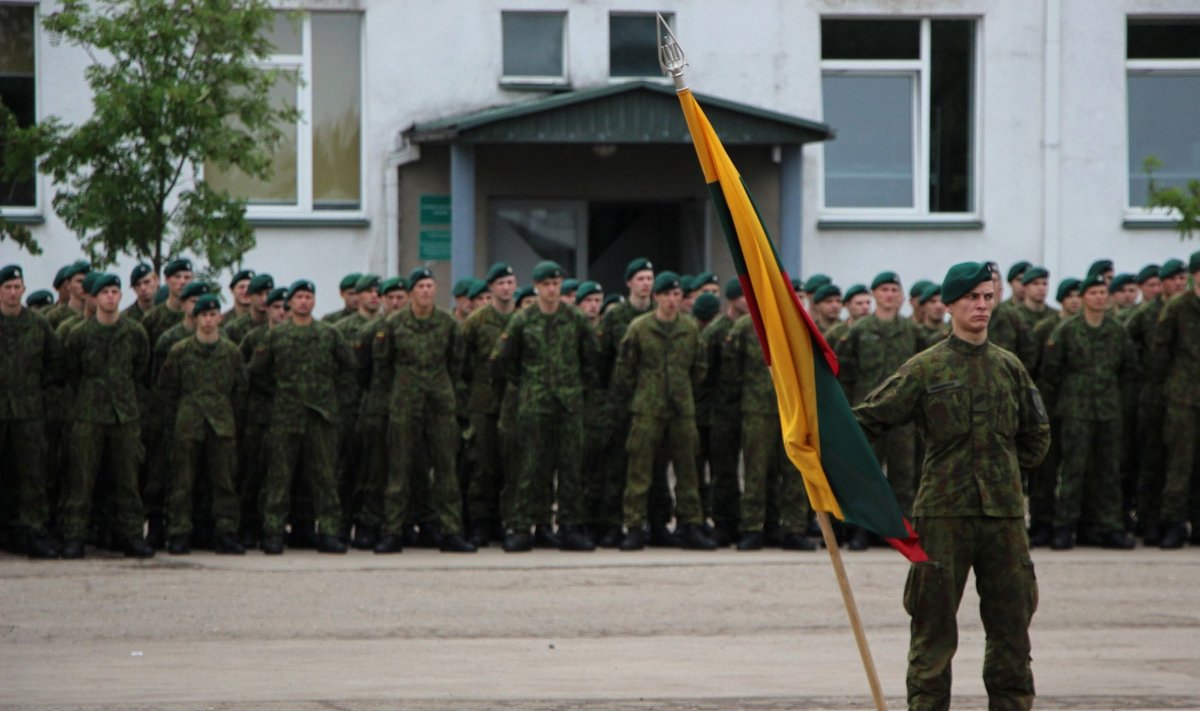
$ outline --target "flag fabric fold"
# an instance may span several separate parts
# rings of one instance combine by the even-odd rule
[[[795,295],[753,201],[740,176],[689,88],[678,92],[689,130],[739,277],[764,355],[773,377],[787,455],[801,472],[812,507],[880,535],[908,559],[916,563],[927,559],[910,524],[903,517],[893,493],[837,381],[837,358]]]

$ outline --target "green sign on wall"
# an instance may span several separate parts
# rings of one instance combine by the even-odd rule
[[[420,224],[424,226],[447,225],[451,224],[451,199],[449,195],[421,194],[419,200]]]
[[[451,259],[451,232],[447,229],[421,229],[419,233],[419,260],[424,261],[445,261]]]

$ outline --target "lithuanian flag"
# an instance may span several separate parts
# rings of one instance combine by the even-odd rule
[[[775,386],[786,452],[802,474],[812,507],[878,534],[914,563],[928,559],[908,522],[903,518],[896,500],[836,378],[838,359],[797,299],[746,186],[690,90],[682,88],[678,94],[708,187],[728,243]]]

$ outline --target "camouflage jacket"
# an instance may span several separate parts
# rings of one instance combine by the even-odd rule
[[[1154,342],[1148,372],[1153,383],[1161,384],[1163,394],[1168,402],[1189,406],[1200,405],[1200,298],[1194,291],[1174,297],[1162,310],[1154,334]]]
[[[1039,322],[1033,331],[1033,335],[1036,351],[1033,367],[1029,372],[1038,384],[1039,388],[1043,388],[1044,384],[1042,380],[1042,367],[1045,357],[1045,346],[1055,328],[1065,320],[1060,313],[1055,319],[1045,319]]]
[[[739,406],[739,395],[728,391],[724,386],[724,378],[722,374],[722,356],[726,339],[736,323],[726,314],[721,312],[703,331],[701,335],[706,364],[705,376],[700,386],[695,389],[696,420],[698,426],[711,426],[719,419],[723,420],[736,419]]]
[[[383,367],[380,362],[374,358],[373,345],[376,336],[383,334],[387,315],[380,314],[363,325],[352,344],[357,357],[358,369],[358,382],[363,391],[363,397],[360,412],[363,416],[388,417],[391,399],[392,367]]]
[[[1154,359],[1152,355],[1155,344],[1155,334],[1159,318],[1166,303],[1163,295],[1159,296],[1134,308],[1126,323],[1126,328],[1132,340],[1138,363],[1144,367],[1143,376],[1136,385],[1138,406],[1146,406],[1153,409],[1162,407],[1164,403],[1161,380],[1156,381],[1150,377],[1149,369]]]
[[[1036,349],[1030,329],[1019,314],[1017,304],[1010,299],[996,306],[992,314],[988,327],[988,341],[1016,355],[1027,369],[1033,366],[1036,358]]]
[[[60,301],[43,314],[55,331],[60,325],[69,318],[78,314],[69,305],[67,301]]]
[[[924,324],[917,325],[921,336],[922,349],[930,347],[948,338],[951,333],[951,327],[949,323],[945,323],[940,326],[934,328]]]
[[[653,303],[645,310],[639,310],[631,303],[627,301],[617,304],[608,310],[601,319],[600,326],[596,333],[600,349],[600,376],[604,387],[609,387],[619,353],[621,343],[630,325],[634,319],[653,310]]]
[[[1059,314],[1059,310],[1047,305],[1042,311],[1035,311],[1023,303],[1014,303],[1012,307],[1024,323],[1031,335],[1038,323],[1049,318],[1057,318]]]
[[[1054,416],[1091,421],[1111,421],[1121,417],[1121,391],[1136,373],[1137,365],[1133,344],[1124,327],[1113,318],[1105,316],[1097,327],[1091,327],[1081,313],[1060,322],[1045,343],[1041,374],[1043,393],[1050,411]]]
[[[360,410],[364,393],[359,381],[359,373],[362,345],[360,341],[362,330],[372,319],[364,316],[356,311],[333,324],[354,353],[355,368],[338,373],[339,410],[351,422],[355,421]]]
[[[269,426],[271,417],[271,405],[274,389],[273,378],[268,374],[252,374],[247,371],[246,422],[253,423],[264,427]],[[249,364],[256,349],[265,341],[270,325],[266,324],[255,327],[245,335],[238,347],[243,364]]]
[[[851,405],[860,402],[875,388],[912,356],[924,349],[922,335],[918,328],[911,320],[897,316],[890,321],[883,321],[872,314],[858,321],[834,345],[840,368],[838,378]]]
[[[249,376],[269,378],[273,388],[270,427],[281,432],[303,431],[306,413],[312,411],[331,424],[337,424],[339,414],[336,387],[338,374],[344,370],[353,370],[355,366],[353,353],[340,334],[330,324],[315,322],[301,326],[289,321],[267,330],[260,344],[256,347],[249,365]]]
[[[122,317],[129,318],[140,323],[143,321],[149,310],[143,310],[138,302],[134,301],[131,305],[126,308],[121,312]]]
[[[60,341],[47,319],[22,306],[19,313],[12,317],[0,315],[0,359],[5,364],[0,369],[0,421],[40,419],[46,415],[45,390],[55,384],[60,376],[61,358]]]
[[[240,316],[235,316],[227,322],[223,321],[222,329],[226,337],[236,345],[240,345],[245,336],[252,330],[267,323],[267,318],[265,312],[262,320],[257,322],[253,318],[253,309],[251,311]]]
[[[175,440],[192,441],[203,441],[206,422],[218,437],[234,438],[243,418],[246,400],[247,380],[244,363],[237,347],[228,339],[221,336],[216,343],[206,344],[191,336],[177,343],[171,348],[159,376],[159,384],[169,411],[175,413],[173,431]]]
[[[145,330],[149,340],[150,347],[154,349],[162,335],[172,327],[182,322],[184,315],[182,310],[170,309],[167,303],[161,303],[152,308],[142,319],[141,324]]]
[[[518,413],[546,414],[561,411],[570,413],[581,412],[586,386],[595,382],[599,348],[594,331],[583,314],[571,307],[562,306],[551,314],[546,314],[535,303],[515,315],[497,341],[491,354],[492,381],[503,382],[516,388]]]
[[[407,412],[437,415],[454,415],[457,411],[456,405],[455,384],[461,373],[463,353],[456,320],[447,312],[436,307],[429,317],[422,319],[415,316],[410,305],[386,317],[383,327],[376,332],[372,346],[372,357],[392,373],[391,394],[389,402],[389,414],[395,420]]]
[[[189,328],[186,320],[182,320],[168,329],[153,343],[150,380],[152,384],[157,383],[159,375],[168,355],[173,347],[178,343],[194,334],[194,324]]]
[[[345,307],[326,314],[321,317],[319,321],[332,325],[339,321],[343,318],[357,312],[357,310]]]
[[[694,389],[703,382],[707,364],[699,331],[694,319],[678,318],[671,322],[662,322],[652,311],[632,321],[620,345],[620,351],[612,379],[615,402],[629,402],[629,413],[661,417],[695,416]]]
[[[73,417],[74,421],[102,424],[125,424],[138,422],[140,418],[140,403],[146,387],[149,357],[149,348],[146,332],[136,321],[120,318],[114,325],[107,326],[94,319],[86,320],[71,330],[64,345],[64,373],[74,392]]]
[[[1014,355],[987,342],[977,347],[953,336],[912,358],[853,411],[869,437],[877,438],[892,429],[914,421],[925,447],[925,458],[914,506],[914,516],[969,516],[1022,517],[1025,511],[1020,469],[1038,465],[1049,447],[1050,433],[1046,412],[1034,382]]]
[[[740,318],[726,336],[722,351],[721,366],[721,376],[722,400],[736,403],[741,414],[773,414],[779,412],[771,375],[750,316],[746,315]]]
[[[460,326],[460,336],[464,345],[464,361],[462,378],[466,391],[465,399],[467,408],[470,412],[492,414],[498,414],[500,407],[500,395],[492,383],[490,359],[501,335],[513,319],[515,312],[503,315],[493,306],[487,306],[473,312]]]

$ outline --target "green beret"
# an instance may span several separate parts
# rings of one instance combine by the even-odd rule
[[[813,303],[818,304],[830,298],[837,297],[841,297],[841,291],[839,287],[831,283],[825,284],[817,288],[813,293],[812,297]]]
[[[602,287],[598,282],[589,280],[581,283],[575,293],[575,303],[579,304],[588,296],[592,294],[603,294]]]
[[[1126,273],[1122,273],[1115,276],[1109,285],[1109,293],[1116,293],[1126,286],[1131,285],[1135,283],[1133,274]]]
[[[923,279],[917,281],[911,286],[908,294],[910,298],[919,298],[929,286],[933,285],[932,281]]]
[[[306,291],[315,295],[315,285],[311,280],[301,279],[292,283],[288,290],[287,297],[289,300],[301,291]]]
[[[1062,280],[1058,286],[1056,294],[1056,300],[1060,303],[1064,301],[1072,292],[1079,292],[1082,280],[1073,277],[1069,277]]]
[[[1163,263],[1159,273],[1159,276],[1164,279],[1172,277],[1185,271],[1185,266],[1181,260],[1177,259],[1171,259]]]
[[[607,309],[610,305],[624,303],[626,299],[621,293],[611,293],[606,295],[603,301],[601,310]]]
[[[1085,294],[1090,289],[1096,287],[1103,287],[1107,292],[1108,284],[1104,278],[1102,272],[1096,272],[1090,274],[1081,281],[1080,288],[1081,294]]]
[[[288,291],[285,287],[272,288],[267,297],[266,302],[268,306],[278,301],[285,301],[288,295]]]
[[[566,295],[575,293],[579,286],[580,280],[572,278],[568,278],[563,280],[560,290],[560,294]]]
[[[990,281],[992,277],[992,269],[988,263],[980,262],[964,262],[952,266],[948,271],[941,285],[942,297],[943,302],[949,305],[961,298],[980,284]]]
[[[700,321],[709,321],[716,315],[720,308],[720,301],[715,295],[706,292],[698,296],[692,308],[692,315]]]
[[[11,264],[0,268],[0,284],[2,284],[15,279],[23,279],[23,271],[19,265],[15,264]]]
[[[91,264],[85,260],[78,260],[67,267],[65,273],[65,280],[68,280],[78,275],[87,275],[91,270]]]
[[[1087,272],[1089,278],[1090,277],[1095,274],[1101,274],[1108,271],[1112,271],[1114,267],[1113,261],[1109,259],[1101,259],[1092,263]],[[1086,291],[1088,279],[1084,279],[1085,285],[1083,290]]]
[[[918,298],[918,304],[924,306],[933,298],[941,295],[941,286],[930,282],[923,290],[921,294]]]
[[[190,272],[194,271],[191,260],[185,258],[178,258],[168,262],[163,271],[164,277],[170,277],[177,273],[185,271]]]
[[[419,282],[426,279],[434,279],[433,274],[431,270],[425,267],[418,267],[411,272],[407,280],[407,283],[410,290],[414,289]]]
[[[644,270],[648,270],[653,271],[653,265],[648,259],[639,257],[634,259],[627,264],[624,274],[627,282],[637,273]]]
[[[726,282],[723,293],[726,299],[733,300],[740,298],[744,295],[740,280],[736,277],[730,279]]]
[[[680,286],[685,295],[691,293],[699,287],[693,284],[694,276],[685,274],[680,276]]]
[[[85,293],[91,294],[91,288],[94,284],[96,279],[104,273],[102,272],[94,271],[90,271],[85,274],[82,283],[82,287]]]
[[[1030,266],[1021,277],[1022,285],[1029,285],[1034,280],[1040,278],[1049,278],[1049,273],[1047,269],[1041,266]]]
[[[256,274],[253,270],[243,269],[236,272],[233,276],[230,282],[230,288],[232,288],[238,284],[241,280],[252,280]]]
[[[807,293],[813,293],[825,285],[832,283],[832,279],[828,276],[824,274],[817,273],[810,276],[804,283],[802,289]]]
[[[467,296],[473,281],[473,278],[464,278],[457,281],[452,288],[452,295],[457,298]]]
[[[511,266],[504,262],[497,262],[491,266],[486,275],[485,280],[489,285],[496,280],[508,276],[512,276],[516,273]]]
[[[536,284],[552,278],[562,278],[564,274],[563,268],[553,261],[546,260],[539,263],[535,266],[532,272],[532,281]]]
[[[892,271],[885,271],[877,275],[871,283],[871,290],[874,290],[885,284],[894,284],[898,286],[900,285],[900,280],[897,274]]]
[[[269,292],[275,288],[273,277],[269,274],[265,273],[258,273],[251,280],[246,293],[252,295],[264,292]]]
[[[54,295],[50,290],[40,289],[31,293],[26,300],[26,305],[31,307],[35,306],[50,305],[54,303]]]
[[[714,273],[710,271],[706,271],[701,273],[693,278],[693,288],[697,289],[709,284],[720,286],[720,281],[718,276]]]
[[[355,293],[362,293],[369,290],[377,289],[378,286],[382,279],[378,274],[368,273],[363,275],[355,282]]]
[[[192,310],[192,315],[197,316],[206,311],[220,311],[220,300],[213,294],[206,294],[199,297]]]
[[[1159,277],[1160,269],[1159,265],[1153,264],[1148,264],[1139,271],[1135,278],[1135,282],[1139,285],[1141,285],[1153,278]]]
[[[192,281],[185,286],[181,294],[181,300],[186,300],[190,298],[197,297],[212,293],[209,283],[198,281]]]
[[[149,263],[145,262],[141,262],[134,267],[130,275],[130,283],[132,287],[139,281],[152,273],[153,269]]]
[[[121,287],[121,281],[117,275],[109,273],[99,273],[91,285],[89,292],[92,296],[96,296],[103,289],[110,286]]]
[[[843,296],[844,301],[848,301],[858,295],[868,295],[868,290],[866,286],[862,284],[854,284],[846,290]]]
[[[1022,276],[1029,268],[1033,266],[1031,262],[1023,260],[1021,260],[1011,266],[1007,273],[1007,281],[1010,282]]]
[[[656,277],[653,284],[653,294],[659,294],[677,288],[682,288],[679,275],[669,270],[659,273]]]
[[[803,281],[797,278],[793,278],[789,281],[794,292],[804,292],[804,285]]]
[[[1188,272],[1193,274],[1200,271],[1200,251],[1196,251],[1191,254],[1189,258]]]
[[[485,280],[479,279],[474,279],[472,283],[467,295],[467,297],[473,300],[486,293],[490,293],[489,288],[489,284]]]
[[[344,276],[339,283],[339,292],[354,289],[359,279],[363,274],[355,271]]]
[[[57,289],[68,279],[67,273],[71,266],[70,264],[62,267],[57,271],[52,283],[54,288]]]
[[[518,289],[514,295],[514,302],[518,305],[524,298],[533,297],[537,295],[536,289],[531,284]]]
[[[381,296],[396,290],[402,290],[407,291],[407,285],[401,277],[394,276],[381,282],[378,287],[378,292]]]
[[[165,285],[161,285],[155,294],[154,302],[156,305],[161,304],[167,301],[169,297],[169,288]]]

